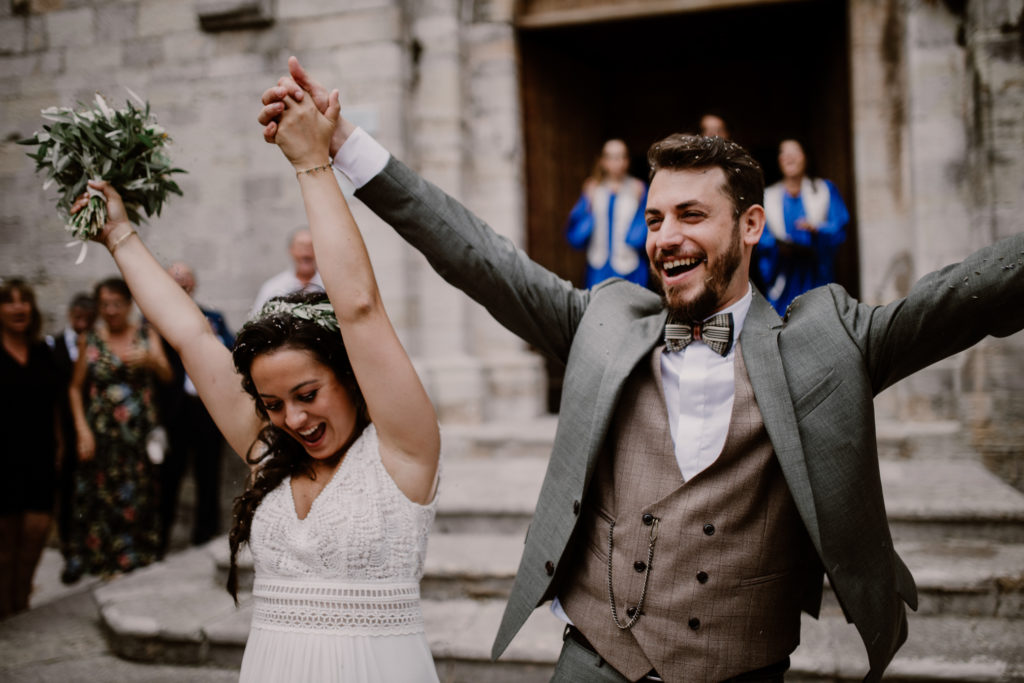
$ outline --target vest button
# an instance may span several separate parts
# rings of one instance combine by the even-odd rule
[[[699,583],[703,584],[707,582],[710,576],[704,571],[698,571],[696,575],[696,579],[697,579]]]
[[[555,568],[553,563],[550,560],[545,562],[544,568],[547,575],[552,577]]]
[[[628,617],[632,618],[636,613],[636,607],[631,606],[627,608],[626,613]]]
[[[654,520],[654,516],[649,513],[645,513],[642,517],[642,521],[644,525],[649,526],[653,524]]]
[[[695,631],[700,628],[700,620],[697,618],[691,618],[688,622],[688,626]]]
[[[636,572],[641,573],[646,570],[647,566],[644,561],[636,561],[633,566]]]
[[[580,501],[578,500],[574,500],[573,503],[573,513],[577,515],[579,514],[580,508]]]
[[[715,528],[713,524],[709,523],[705,523],[703,526],[703,530],[704,534],[710,536],[715,533]]]

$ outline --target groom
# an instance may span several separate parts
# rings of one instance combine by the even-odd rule
[[[675,134],[651,146],[646,250],[664,297],[618,279],[581,291],[539,266],[454,200],[396,160],[365,132],[341,120],[330,149],[334,164],[352,180],[358,197],[424,254],[442,277],[471,296],[512,332],[566,365],[559,424],[549,466],[493,653],[499,657],[534,608],[547,601],[568,626],[555,681],[781,681],[799,640],[800,611],[818,615],[824,573],[866,646],[870,667],[865,680],[878,681],[907,634],[904,603],[916,608],[916,584],[892,546],[880,485],[872,397],[904,377],[992,335],[1005,336],[1024,328],[1024,272],[999,268],[999,257],[1024,251],[1024,235],[1016,235],[920,280],[905,298],[885,306],[862,305],[834,284],[801,296],[782,320],[747,281],[751,253],[765,227],[761,168],[741,147],[720,139]],[[265,93],[259,119],[272,141],[285,94],[326,101],[326,92],[291,59],[290,76]]]

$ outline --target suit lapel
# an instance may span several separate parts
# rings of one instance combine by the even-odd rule
[[[799,433],[778,344],[782,321],[771,307],[755,289],[751,306],[742,331],[740,348],[766,429],[796,505],[814,544],[820,551],[821,541],[815,505]]]
[[[586,481],[589,482],[597,457],[606,438],[609,427],[613,418],[616,404],[630,373],[641,360],[649,355],[655,346],[662,340],[667,313],[663,308],[656,313],[636,320],[625,333],[618,348],[614,351],[602,377],[592,412],[595,422],[590,432],[590,440],[587,451]]]

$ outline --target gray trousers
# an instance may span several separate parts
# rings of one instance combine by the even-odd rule
[[[566,637],[550,683],[631,683],[601,657],[585,648],[571,638]],[[760,670],[732,678],[722,683],[783,683],[785,672],[771,673],[762,673]]]
[[[571,638],[565,638],[561,652],[552,678],[550,683],[629,683],[629,681],[598,655],[586,649]]]

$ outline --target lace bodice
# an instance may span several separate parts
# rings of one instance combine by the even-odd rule
[[[375,428],[371,423],[354,443],[331,479],[313,502],[306,519],[298,519],[288,478],[266,496],[255,512],[250,541],[254,564],[254,625],[291,630],[382,632],[415,632],[423,629],[418,600],[429,531],[437,504],[419,505],[406,498],[386,471],[381,460]]]

